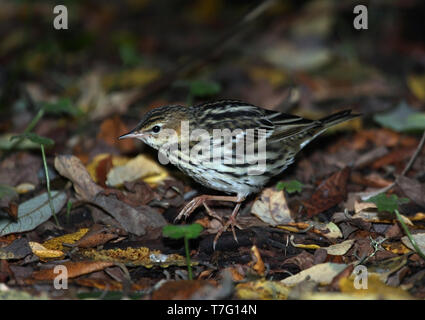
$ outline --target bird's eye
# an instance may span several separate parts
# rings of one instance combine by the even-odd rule
[[[152,132],[154,133],[158,133],[160,130],[161,129],[160,126],[156,125],[152,128]]]

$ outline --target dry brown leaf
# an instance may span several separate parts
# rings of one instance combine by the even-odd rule
[[[401,176],[397,176],[396,181],[397,184],[402,190],[409,199],[413,201],[420,206],[424,208],[425,208],[425,184],[421,183],[418,181],[414,179],[409,178],[405,176],[399,175]]]
[[[180,281],[169,281],[163,284],[160,288],[153,292],[152,296],[152,300],[187,300],[189,299],[200,291],[206,288],[210,290],[216,287],[212,281],[202,280],[182,280]]]
[[[324,263],[316,265],[308,269],[304,270],[293,276],[291,276],[281,281],[284,285],[293,286],[305,280],[309,277],[309,279],[318,283],[326,285],[331,283],[334,277],[336,276],[348,266],[345,264],[339,264],[333,263],[327,262],[329,263]]]
[[[303,203],[307,209],[307,214],[309,218],[320,213],[338,204],[343,201],[346,197],[347,193],[346,188],[348,177],[349,177],[350,169],[347,167],[342,170],[335,173],[330,177],[321,183],[317,188],[310,200],[303,202]]]
[[[105,269],[107,267],[113,266],[114,264],[113,262],[101,261],[82,261],[80,262],[66,262],[62,264],[66,269],[68,278],[73,278],[82,275]],[[33,272],[31,277],[36,280],[52,280],[56,278],[59,274],[54,272],[55,268],[46,269]]]
[[[63,176],[67,178],[73,182],[74,188],[77,194],[85,200],[90,200],[103,189],[92,180],[86,169],[82,163],[77,157],[70,155],[61,155],[56,157],[54,162],[56,170]]]
[[[328,247],[324,247],[323,249],[325,249],[329,255],[343,255],[347,253],[348,251],[352,246],[355,241],[356,240],[350,239],[352,240],[347,240],[337,244],[332,245]]]
[[[104,244],[113,239],[116,239],[119,235],[113,231],[119,232],[119,230],[113,230],[104,226],[98,224],[94,224],[90,229],[84,236],[77,241],[74,245],[81,248],[90,248],[98,246]]]

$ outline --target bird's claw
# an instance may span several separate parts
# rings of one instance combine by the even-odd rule
[[[222,234],[224,232],[228,229],[229,225],[231,228],[234,240],[238,243],[238,241],[235,230],[235,226],[240,229],[242,228],[238,225],[235,217],[231,216],[224,226],[218,231],[214,239],[213,244],[213,249],[215,252],[216,245],[218,240]]]
[[[192,199],[180,212],[174,220],[174,223],[178,222],[183,216],[186,220],[188,218],[193,211],[205,201],[204,198],[200,197],[195,197],[197,198]]]

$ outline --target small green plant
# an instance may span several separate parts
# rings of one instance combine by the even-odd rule
[[[193,279],[192,273],[190,256],[189,251],[189,239],[194,239],[199,236],[203,229],[202,225],[196,224],[191,224],[189,225],[166,225],[163,229],[163,235],[170,238],[175,239],[179,239],[183,238],[184,242],[188,272],[189,280]]]
[[[47,190],[48,192],[49,204],[54,218],[57,225],[59,226],[59,222],[55,213],[54,207],[52,201],[50,186],[50,182],[48,170],[45,153],[45,147],[49,147],[54,145],[54,140],[44,137],[42,137],[32,132],[32,131],[45,114],[45,113],[54,114],[59,114],[63,113],[68,114],[75,116],[79,115],[82,112],[77,108],[73,107],[71,101],[67,98],[63,98],[53,103],[43,103],[36,115],[29,124],[26,128],[22,134],[11,137],[10,141],[16,140],[10,147],[8,151],[12,151],[18,147],[26,138],[34,143],[41,145],[40,146],[44,169],[45,170]],[[3,154],[6,155],[7,151]]]
[[[54,145],[54,140],[44,137],[42,137],[36,134],[31,132],[27,132],[22,134],[11,137],[11,140],[17,139],[20,141],[27,139],[31,141],[40,145],[42,157],[43,164],[45,172],[46,179],[46,183],[50,207],[54,218],[57,225],[59,226],[59,222],[55,213],[55,210],[52,201],[50,186],[50,182],[47,164],[45,153],[45,146],[48,147]]]
[[[300,182],[296,180],[290,180],[292,181],[281,182],[277,183],[276,188],[279,191],[284,190],[290,194],[298,192],[301,192],[304,185]]]
[[[401,225],[409,240],[416,251],[424,260],[425,258],[425,254],[421,251],[404,222],[402,217],[398,209],[399,205],[404,204],[409,202],[409,199],[405,198],[399,198],[394,194],[389,197],[382,193],[370,198],[368,201],[375,203],[377,207],[379,212],[388,212],[396,214],[397,219]]]

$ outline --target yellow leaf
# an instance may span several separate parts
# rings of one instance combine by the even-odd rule
[[[15,187],[16,192],[20,194],[24,194],[35,189],[35,185],[34,185],[30,183],[21,183]]]
[[[298,248],[307,249],[319,249],[322,248],[318,245],[314,244],[297,244],[293,242],[294,237],[292,234],[290,238],[290,242],[294,247]]]
[[[33,253],[42,259],[48,259],[59,258],[65,255],[63,252],[59,250],[52,250],[48,249],[39,243],[35,242],[29,242],[29,246],[31,247]]]
[[[265,272],[265,266],[260,254],[260,253],[257,247],[255,245],[251,247],[252,263],[253,266],[252,267],[257,274],[261,276],[264,276]]]
[[[412,75],[408,77],[408,81],[407,82],[409,87],[412,92],[420,101],[424,102],[425,100],[425,74],[421,75]]]
[[[260,280],[260,281],[241,283],[236,286],[236,296],[240,299],[259,300],[257,299],[266,300],[273,300],[271,299],[279,300],[283,300],[287,299],[290,288],[278,281],[272,281]]]
[[[298,233],[300,230],[299,229],[295,227],[287,226],[280,225],[278,226],[277,227],[277,228],[289,231],[289,232],[293,232]]]
[[[407,292],[401,289],[402,288],[391,287],[382,282],[379,274],[372,273],[368,273],[367,280],[367,289],[357,289],[354,285],[354,275],[347,278],[342,278],[339,282],[339,286],[342,293],[351,294],[360,298],[365,297],[374,297],[374,299],[413,299],[413,297]]]
[[[154,266],[167,267],[171,265],[184,266],[186,265],[186,260],[184,257],[177,254],[163,254],[158,250],[151,250],[146,247],[133,248],[129,247],[125,249],[96,250],[92,249],[83,251],[82,254],[88,258],[101,261],[108,261],[122,263],[129,266],[143,266],[147,268],[150,268]],[[192,260],[192,265],[196,265],[198,263]]]
[[[42,245],[48,249],[55,250],[64,250],[63,243],[72,244],[79,240],[80,239],[87,233],[89,229],[87,228],[83,228],[78,231],[74,233],[61,236],[50,239],[44,242]]]
[[[145,182],[150,183],[155,183],[159,182],[163,180],[168,176],[168,172],[160,165],[155,161],[145,155],[142,154],[130,160],[123,165],[118,166],[114,166],[109,172],[107,176],[106,184],[114,187],[122,185],[125,181],[131,181],[142,178]]]
[[[91,162],[86,166],[86,168],[94,182],[98,182],[97,180],[96,169],[100,162],[110,156],[110,154],[104,153],[95,156]],[[112,156],[112,164],[114,167],[117,166],[121,166],[126,164],[130,159],[126,157],[116,156]]]

